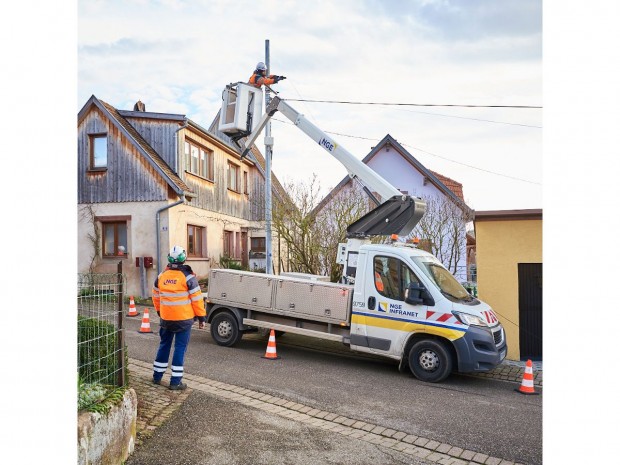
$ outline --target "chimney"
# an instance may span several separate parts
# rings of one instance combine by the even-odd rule
[[[141,101],[139,100],[134,106],[134,111],[143,112],[145,112],[145,104]]]

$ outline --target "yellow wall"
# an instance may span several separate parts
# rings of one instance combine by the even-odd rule
[[[482,300],[490,305],[498,316],[506,332],[508,348],[507,359],[518,360],[520,356],[519,341],[519,330],[518,263],[542,263],[542,220],[529,220],[508,219],[504,220],[483,220],[475,222],[477,271],[478,277],[478,295]]]

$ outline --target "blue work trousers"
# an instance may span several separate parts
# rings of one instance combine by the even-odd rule
[[[154,364],[153,380],[158,381],[162,379],[167,368],[170,353],[173,340],[174,338],[174,350],[171,367],[171,376],[170,385],[176,385],[180,384],[183,376],[183,371],[184,357],[189,343],[191,332],[191,326],[184,330],[177,332],[173,332],[164,328],[160,327],[159,332],[161,341],[157,353]]]

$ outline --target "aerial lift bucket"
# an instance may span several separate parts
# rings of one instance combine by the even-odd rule
[[[262,108],[263,94],[262,90],[239,81],[238,83],[227,85],[222,94],[222,106],[220,112],[218,130],[235,140],[249,135],[256,126],[262,115]]]

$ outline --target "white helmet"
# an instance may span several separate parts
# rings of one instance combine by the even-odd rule
[[[256,66],[256,70],[262,71],[266,71],[267,68],[263,62],[259,62]]]
[[[180,246],[176,245],[173,246],[168,255],[168,260],[171,264],[175,263],[180,264],[184,263],[186,259],[186,252],[184,248]]]

